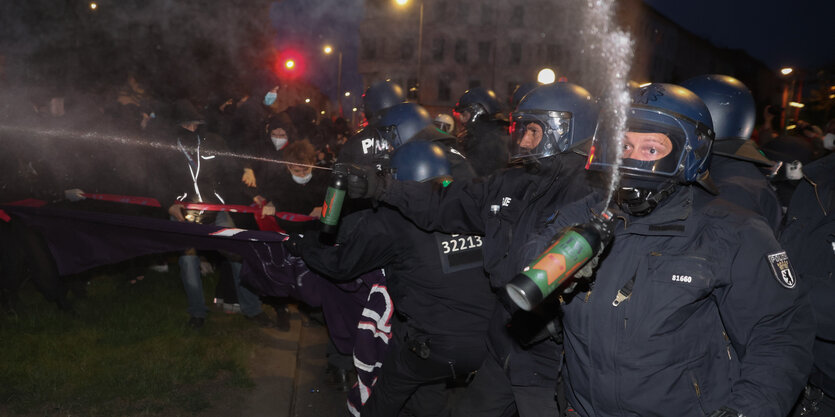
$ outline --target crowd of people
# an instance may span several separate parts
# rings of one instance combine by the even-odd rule
[[[775,109],[765,108],[760,126],[752,94],[742,82],[726,75],[704,75],[675,84],[659,83],[630,87],[632,97],[623,138],[606,137],[611,121],[599,119],[601,103],[586,88],[569,82],[521,85],[508,113],[493,91],[479,86],[463,93],[451,115],[432,115],[419,104],[407,101],[401,87],[387,80],[370,84],[363,97],[364,124],[355,132],[342,118],[320,120],[317,111],[302,103],[276,112],[280,85],[261,84],[242,96],[173,101],[165,106],[150,98],[137,80],[131,77],[110,107],[80,110],[53,100],[28,106],[4,101],[0,118],[5,126],[36,126],[1,132],[12,151],[1,155],[3,203],[35,198],[65,209],[112,212],[218,226],[281,231],[287,258],[302,259],[309,269],[335,282],[349,282],[370,271],[383,269],[392,311],[380,311],[373,338],[384,339],[385,354],[369,366],[330,345],[328,361],[335,377],[359,390],[361,401],[348,407],[352,415],[487,416],[835,416],[835,356],[831,276],[835,266],[835,191],[832,177],[835,119],[822,128],[801,122],[788,132],[774,125]],[[68,291],[37,232],[13,218],[0,224],[3,247],[0,300],[6,312],[14,311],[14,298],[25,268],[46,297],[71,312]],[[269,299],[241,283],[242,257],[222,251],[219,261],[223,286],[216,295],[261,326],[289,329],[288,299]],[[187,301],[188,327],[201,329],[208,312],[201,276],[201,253],[184,247],[178,261]],[[325,201],[326,190],[337,175],[347,191],[336,234],[323,230],[318,219],[334,208],[334,200]],[[578,255],[577,236],[577,227],[602,223],[599,242]],[[509,288],[521,271],[541,271],[542,281]],[[159,204],[125,204],[95,195],[119,195]],[[255,217],[217,208],[230,205],[251,206]],[[351,378],[355,364],[374,378]],[[289,212],[298,218],[277,216],[271,227],[258,220]],[[79,123],[74,110],[97,114]],[[275,308],[275,319],[261,310],[264,303]]]

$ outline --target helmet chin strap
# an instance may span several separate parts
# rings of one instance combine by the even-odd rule
[[[664,199],[675,192],[677,185],[675,182],[668,182],[660,185],[657,190],[647,188],[635,187],[622,187],[618,189],[615,195],[616,202],[621,209],[628,214],[640,217],[650,214],[658,205]]]

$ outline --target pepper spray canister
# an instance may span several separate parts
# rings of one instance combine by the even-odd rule
[[[555,290],[562,286],[590,260],[600,252],[602,248],[611,240],[612,232],[612,214],[605,210],[602,214],[593,216],[592,220],[587,223],[564,228],[556,235],[552,244],[528,266],[519,273],[506,285],[505,289],[509,296],[520,308],[529,311],[533,309]]]
[[[335,235],[337,231],[343,203],[346,195],[347,185],[347,167],[340,164],[335,164],[331,177],[331,182],[327,189],[325,199],[322,208],[322,215],[320,219],[322,226],[322,234]]]

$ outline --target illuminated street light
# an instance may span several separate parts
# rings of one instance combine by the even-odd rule
[[[309,98],[307,98],[303,101],[305,101],[305,103],[310,103],[311,99]]]
[[[792,73],[793,72],[793,68],[789,67],[785,67],[780,70],[781,74],[786,75],[788,75]]]
[[[395,3],[401,6],[405,6],[408,2],[408,0],[395,0]]]
[[[322,110],[320,113],[321,115],[325,115],[326,114],[325,110]]]
[[[801,108],[805,107],[805,104],[797,102],[792,101],[788,103],[789,106],[797,108]]]
[[[347,90],[344,94],[345,97],[350,97],[351,93],[348,91]]]
[[[355,107],[353,107],[352,110],[353,112],[357,112],[355,111],[359,110]]]
[[[835,99],[835,94],[830,94],[829,97],[831,99]]]
[[[540,70],[537,77],[537,81],[542,84],[550,84],[555,82],[556,78],[556,74],[552,69],[548,68],[543,68],[545,69]]]
[[[93,2],[92,1],[89,5],[90,9],[93,10],[97,9],[97,3]]]
[[[287,59],[289,60],[285,61],[285,67],[288,69],[293,69],[295,66],[295,61],[291,59]]]
[[[329,45],[325,45],[323,49],[323,52],[326,54],[330,54],[333,52],[333,48]]]

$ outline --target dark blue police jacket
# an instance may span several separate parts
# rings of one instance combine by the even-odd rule
[[[811,365],[812,325],[809,305],[799,297],[796,278],[786,255],[761,217],[711,196],[696,187],[683,186],[647,217],[631,217],[620,214],[613,241],[604,253],[591,290],[564,297],[565,366],[569,403],[583,416],[638,416],[642,417],[703,416],[724,405],[736,409],[746,416],[785,417],[805,383]],[[590,209],[601,206],[597,195],[562,209],[557,220],[522,250],[533,259],[562,227],[588,221]],[[632,294],[621,303],[613,303],[619,291],[628,293]]]

